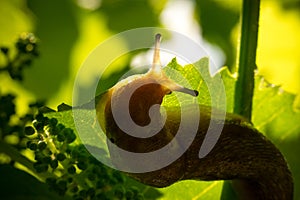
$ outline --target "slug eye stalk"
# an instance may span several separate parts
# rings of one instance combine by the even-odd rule
[[[159,81],[159,83],[167,88],[171,91],[176,91],[188,94],[194,96],[198,96],[198,91],[189,89],[182,86],[178,84],[174,81],[166,76],[166,75],[163,71],[160,58],[160,43],[162,38],[161,34],[156,34],[155,39],[155,46],[154,50],[153,61],[152,66],[148,72],[149,77],[153,77],[155,79]]]

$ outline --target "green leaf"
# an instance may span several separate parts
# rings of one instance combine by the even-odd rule
[[[219,108],[223,108],[232,111],[233,109],[233,96],[235,79],[230,74],[227,68],[220,69],[217,73],[212,76],[209,67],[209,59],[205,57],[193,64],[190,64],[183,67],[179,65],[175,58],[170,62],[165,69],[166,74],[178,83],[196,90],[199,91],[199,95],[196,100],[202,105],[211,106],[211,98],[222,97],[219,93],[222,93],[221,84],[224,84],[224,90],[226,93],[226,101],[222,101],[222,99],[216,100],[219,103],[225,103],[221,105],[215,105]],[[223,181],[213,181],[209,182],[190,180],[186,180],[174,184],[166,188],[159,189],[164,195],[159,199],[163,200],[170,199],[191,199],[196,200],[200,199],[219,200],[221,196]],[[176,97],[177,95],[182,103],[193,103],[195,99],[179,93],[175,95],[169,95],[165,97],[162,105],[166,107],[171,106],[179,106],[179,103]]]
[[[197,100],[194,98],[188,98],[183,94],[175,94],[182,98],[184,103],[191,103],[197,101],[201,104],[207,106],[212,106],[212,98],[218,103],[213,105],[221,109],[226,109],[227,112],[233,112],[233,100],[234,88],[235,80],[226,67],[221,68],[218,72],[212,75],[209,68],[209,59],[205,57],[195,63],[187,65],[183,67],[179,65],[175,59],[172,60],[165,69],[166,73],[170,78],[183,85],[199,91],[199,95]],[[164,98],[163,106],[171,106],[178,105],[175,95],[169,95]],[[227,99],[218,99],[223,97]],[[224,95],[221,94],[225,91]]]
[[[253,105],[254,106],[253,113],[253,122],[256,128],[267,135],[269,137],[274,139],[274,141],[279,142],[284,140],[290,137],[295,138],[300,134],[300,123],[296,123],[300,121],[300,113],[293,109],[293,103],[295,99],[295,95],[289,93],[284,91],[278,86],[269,83],[261,77],[257,77],[255,84],[256,84]],[[260,111],[263,110],[263,112]]]
[[[253,120],[254,126],[268,137],[279,149],[285,157],[289,165],[293,175],[295,188],[294,195],[295,199],[300,199],[300,167],[300,161],[298,155],[300,151],[299,139],[300,137],[300,112],[293,108],[293,103],[295,100],[295,95],[289,93],[284,91],[279,87],[269,83],[261,77],[256,77],[256,85],[254,93],[253,112]]]
[[[209,200],[219,200],[220,198],[223,182],[224,181],[215,181],[207,182],[191,180],[186,180],[184,181],[178,182],[168,187],[160,189],[158,190],[161,191],[164,195],[158,200],[165,200],[169,199],[176,200],[198,200],[202,199]]]

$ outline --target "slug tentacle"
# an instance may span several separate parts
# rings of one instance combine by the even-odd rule
[[[167,88],[171,91],[176,91],[192,95],[193,96],[198,96],[198,91],[189,89],[182,86],[176,83],[176,82],[169,78],[167,76],[163,71],[160,59],[160,48],[161,34],[157,34],[155,38],[155,44],[153,60],[152,66],[148,72],[147,74],[149,77],[153,77],[155,80],[159,81],[159,83]]]
[[[155,38],[155,44],[154,53],[152,66],[150,70],[155,72],[156,71],[160,73],[162,71],[161,68],[162,64],[161,66],[160,53],[160,46],[161,38],[161,34],[157,34]]]

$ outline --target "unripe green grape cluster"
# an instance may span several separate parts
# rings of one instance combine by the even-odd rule
[[[143,195],[135,188],[128,188],[124,187],[126,180],[125,176],[119,172],[105,166],[88,153],[84,145],[76,143],[76,136],[73,130],[61,124],[54,118],[49,119],[41,114],[38,114],[33,122],[33,127],[29,126],[24,129],[27,130],[27,135],[32,139],[27,143],[27,147],[34,152],[36,162],[34,163],[34,167],[37,173],[50,172],[51,176],[49,176],[45,179],[50,188],[61,195],[65,195],[72,196],[73,199],[117,199],[143,199]]]
[[[37,39],[34,34],[30,33],[22,33],[15,44],[15,47],[17,51],[16,53],[11,52],[9,48],[5,46],[1,46],[0,49],[1,53],[3,54],[6,59],[6,65],[3,67],[0,66],[0,71],[7,71],[10,76],[12,79],[22,81],[23,79],[23,69],[30,66],[34,58],[38,57],[39,56],[38,45]]]

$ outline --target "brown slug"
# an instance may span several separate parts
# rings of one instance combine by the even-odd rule
[[[127,172],[127,174],[145,184],[157,187],[166,187],[178,181],[188,179],[208,181],[215,180],[232,180],[233,187],[239,199],[282,199],[289,200],[293,199],[293,182],[291,173],[281,152],[264,136],[238,115],[226,113],[225,122],[211,116],[210,108],[202,105],[192,105],[184,110],[176,107],[167,109],[163,112],[160,106],[164,97],[172,92],[182,92],[196,97],[199,92],[180,86],[166,76],[160,64],[159,51],[160,34],[156,38],[153,66],[146,74],[131,76],[121,81],[112,87],[96,106],[98,118],[110,142],[108,146],[112,161],[116,166],[120,165],[134,167],[137,163],[142,166],[152,165],[152,160],[147,158],[133,162],[132,158],[122,156],[122,152],[115,148],[138,154],[146,154],[161,149],[175,139],[167,155],[175,154],[182,150],[186,139],[189,145],[178,158],[166,166],[157,170],[139,173]],[[223,125],[221,134],[212,150],[204,158],[199,158],[199,150],[208,131],[210,123],[216,126]],[[184,136],[176,140],[176,135],[180,128],[182,115],[192,120],[185,125]],[[193,119],[197,119],[195,136],[189,129],[190,126],[195,126]],[[193,112],[197,108],[201,112]],[[161,160],[167,158],[162,156]]]

